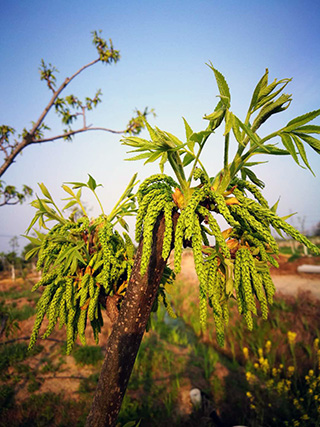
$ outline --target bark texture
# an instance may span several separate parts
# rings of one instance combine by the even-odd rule
[[[91,409],[86,422],[86,427],[96,427],[115,426],[120,408],[140,345],[160,283],[166,262],[161,256],[165,224],[163,215],[159,215],[154,229],[152,253],[150,259],[148,271],[142,278],[140,272],[140,267],[143,244],[143,240],[140,241],[131,277],[119,315],[108,341],[105,359],[103,365]]]

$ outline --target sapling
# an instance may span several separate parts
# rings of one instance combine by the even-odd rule
[[[262,193],[264,184],[251,169],[260,163],[253,159],[260,154],[290,156],[299,165],[301,161],[311,170],[304,147],[305,143],[319,153],[320,143],[313,135],[320,133],[320,126],[308,124],[320,114],[319,110],[297,117],[280,129],[260,138],[257,132],[268,118],[288,108],[292,97],[282,92],[291,79],[276,80],[268,84],[268,69],[255,88],[245,120],[240,120],[231,110],[231,100],[229,88],[222,74],[209,64],[215,76],[219,91],[219,101],[212,113],[204,117],[209,123],[203,131],[194,132],[184,118],[186,141],[181,141],[170,133],[153,127],[145,121],[151,140],[132,135],[122,139],[122,143],[132,148],[133,160],[144,159],[146,163],[159,161],[160,173],[146,179],[134,195],[132,180],[118,207],[109,216],[103,213],[98,219],[90,220],[85,212],[78,222],[63,218],[49,195],[33,203],[38,210],[32,226],[39,220],[39,225],[44,225],[45,219],[54,219],[57,224],[45,235],[39,235],[42,262],[37,266],[45,272],[41,284],[47,285],[39,304],[37,321],[30,345],[34,343],[45,312],[49,317],[49,333],[59,317],[67,326],[68,349],[70,350],[78,332],[83,342],[88,316],[97,335],[101,329],[101,308],[109,308],[106,302],[125,294],[123,298],[116,299],[116,315],[96,393],[87,422],[88,426],[115,425],[117,417],[139,346],[151,312],[157,305],[159,295],[165,300],[165,281],[180,272],[183,247],[192,246],[196,273],[199,281],[199,312],[201,327],[205,330],[208,306],[212,309],[218,342],[222,346],[224,342],[224,328],[229,318],[228,303],[231,297],[236,300],[239,311],[250,330],[253,323],[252,316],[262,315],[265,320],[268,315],[268,304],[272,304],[275,289],[270,274],[270,265],[277,266],[278,245],[271,232],[272,228],[280,233],[284,232],[305,245],[313,253],[320,254],[318,247],[276,214],[276,205],[271,208]],[[214,173],[206,168],[201,155],[209,138],[221,125],[224,130],[224,149],[222,169]],[[113,226],[118,222],[125,226],[124,216],[136,214],[136,239],[140,246],[134,255],[128,235],[122,238]],[[174,248],[174,273],[166,267],[168,256]],[[227,229],[222,231],[216,219],[220,215],[229,224]],[[237,153],[230,159],[230,146],[233,135]],[[78,203],[81,198],[68,187],[72,202]],[[168,163],[175,178],[164,173],[164,168]],[[55,309],[55,302],[61,298],[63,308]],[[86,186],[96,186],[95,180]],[[47,203],[51,203],[55,209],[48,208]],[[284,147],[277,146],[279,140]]]

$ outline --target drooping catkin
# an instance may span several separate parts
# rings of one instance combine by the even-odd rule
[[[237,180],[236,183],[237,187],[241,189],[245,189],[249,191],[260,204],[262,206],[266,208],[270,208],[267,201],[263,196],[261,192],[257,186],[252,183],[248,181],[242,180]]]
[[[227,246],[218,223],[213,216],[209,210],[202,206],[198,206],[198,208],[197,209],[199,213],[205,217],[209,225],[211,231],[214,236],[215,236],[216,242],[218,245],[225,258],[231,258],[230,252]]]
[[[51,284],[47,286],[40,299],[37,304],[37,313],[36,318],[30,339],[28,348],[29,350],[33,348],[37,339],[41,325],[50,303],[52,298],[52,296],[57,286],[55,282],[52,282]]]

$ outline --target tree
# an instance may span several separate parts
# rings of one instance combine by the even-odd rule
[[[43,319],[47,314],[49,322],[44,338],[50,334],[59,320],[60,326],[67,325],[67,351],[70,352],[77,335],[84,344],[86,327],[90,320],[97,341],[102,327],[101,310],[105,308],[113,324],[98,385],[87,422],[87,426],[114,426],[138,350],[151,312],[161,301],[172,312],[166,296],[166,283],[171,282],[180,270],[183,247],[192,246],[196,271],[199,281],[199,312],[201,327],[206,328],[208,305],[212,309],[218,344],[224,344],[224,328],[229,316],[228,301],[233,298],[250,331],[253,325],[252,316],[260,315],[266,320],[268,316],[268,305],[272,304],[275,290],[269,271],[270,265],[277,266],[278,245],[271,233],[271,227],[280,233],[284,232],[303,244],[313,253],[320,254],[319,249],[304,236],[276,213],[277,204],[271,208],[261,192],[264,184],[251,169],[260,163],[252,157],[260,155],[290,155],[299,165],[301,160],[311,170],[304,147],[304,142],[320,153],[320,141],[311,135],[320,133],[320,126],[308,124],[320,114],[319,110],[299,116],[280,129],[262,138],[256,132],[269,117],[288,108],[292,96],[282,93],[290,80],[285,79],[268,83],[268,69],[255,88],[245,120],[241,120],[231,111],[230,92],[224,76],[209,63],[217,82],[220,99],[213,113],[203,117],[209,122],[205,130],[194,133],[185,119],[186,142],[182,142],[172,134],[146,124],[151,140],[129,135],[121,141],[132,149],[134,155],[130,160],[159,161],[160,173],[147,178],[134,194],[135,175],[110,215],[102,213],[99,218],[90,221],[83,208],[83,217],[76,221],[64,217],[45,186],[41,184],[40,188],[45,198],[35,200],[33,204],[37,211],[29,229],[37,223],[44,227],[48,220],[55,220],[55,224],[46,235],[39,233],[34,243],[38,245],[38,267],[44,274],[34,289],[46,286],[37,308],[37,315],[29,347],[36,342]],[[205,144],[219,126],[224,126],[224,149],[223,168],[213,175],[206,169],[201,156]],[[70,183],[62,187],[70,196],[66,207],[77,204],[81,207],[81,188],[88,188],[96,194],[97,184],[90,175],[87,183]],[[118,223],[127,228],[124,216],[136,214],[136,240],[140,243],[135,254],[132,242],[125,232],[122,237],[113,227]],[[222,232],[215,218],[220,214],[230,225]],[[232,133],[237,149],[235,156],[229,160],[229,151]],[[167,265],[167,260],[174,247],[174,272]],[[168,162],[176,178],[164,174],[164,167]],[[285,148],[280,148],[269,140],[279,138]]]
[[[144,125],[143,119],[151,112],[146,107],[143,112],[136,110],[134,116],[123,130],[115,130],[104,127],[95,127],[86,123],[86,113],[96,107],[101,101],[101,89],[97,91],[93,98],[87,97],[82,102],[79,98],[72,94],[65,97],[61,97],[62,92],[69,86],[71,82],[87,69],[100,62],[106,65],[119,62],[120,54],[118,50],[114,49],[111,38],[107,43],[101,36],[101,32],[93,31],[93,43],[95,46],[98,54],[97,58],[79,68],[71,77],[66,77],[58,88],[56,83],[57,79],[55,74],[59,71],[51,64],[46,64],[42,58],[40,68],[39,68],[41,80],[46,82],[47,87],[51,92],[51,97],[48,103],[30,129],[24,128],[15,140],[14,136],[17,131],[12,127],[8,125],[0,125],[0,149],[3,155],[2,162],[0,166],[0,179],[11,165],[12,165],[19,153],[31,144],[39,144],[59,140],[70,140],[77,134],[90,131],[101,131],[122,134],[128,133],[133,134],[138,134]],[[22,203],[26,197],[32,194],[32,190],[28,186],[24,186],[22,191],[18,191],[15,186],[9,185],[5,186],[3,181],[0,181],[0,206],[12,204]],[[67,127],[59,134],[46,136],[44,132],[50,130],[44,121],[51,110],[54,110],[61,118],[62,124]],[[78,118],[82,118],[82,126],[76,129],[72,129],[72,125]]]

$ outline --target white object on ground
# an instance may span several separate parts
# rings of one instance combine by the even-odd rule
[[[320,266],[316,265],[312,265],[304,264],[297,267],[297,271],[300,273],[320,273]]]

